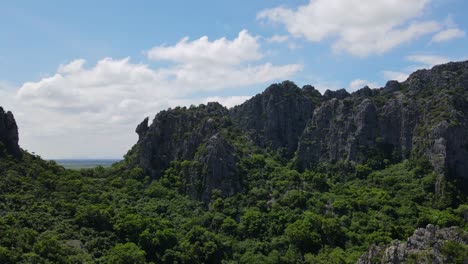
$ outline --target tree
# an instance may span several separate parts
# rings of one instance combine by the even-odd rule
[[[244,214],[241,219],[241,224],[245,232],[248,236],[257,236],[263,232],[264,226],[264,222],[262,218],[262,214],[258,209],[254,208],[249,208]]]
[[[137,245],[131,242],[123,244],[116,244],[116,246],[112,248],[107,258],[109,263],[122,264],[141,264],[146,263],[145,255],[146,255],[145,251],[141,250]]]

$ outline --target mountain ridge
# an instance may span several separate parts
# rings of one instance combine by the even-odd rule
[[[458,181],[463,192],[467,191],[468,167],[468,61],[454,62],[436,66],[429,70],[420,70],[413,72],[405,82],[389,81],[383,88],[373,89],[365,87],[350,94],[345,90],[327,91],[322,95],[312,86],[297,87],[293,82],[287,81],[269,86],[266,90],[238,106],[228,109],[216,103],[187,108],[181,107],[160,112],[149,126],[147,118],[137,128],[140,139],[128,156],[132,156],[133,162],[158,179],[173,161],[193,160],[197,148],[203,148],[209,138],[220,131],[240,131],[248,136],[246,140],[262,148],[277,152],[285,159],[291,161],[299,171],[311,169],[321,163],[334,163],[342,161],[358,164],[368,163],[373,156],[390,163],[406,159],[413,155],[426,157],[440,176],[439,192],[443,194],[443,183],[448,179]],[[213,116],[208,112],[212,108],[217,110]],[[224,175],[213,175],[214,180]],[[166,153],[159,152],[166,149],[172,149]],[[370,164],[379,167],[385,164]]]

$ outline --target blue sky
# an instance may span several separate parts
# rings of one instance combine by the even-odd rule
[[[287,79],[295,81],[298,85],[311,84],[320,90],[345,88],[351,91],[367,85],[374,87],[383,86],[388,79],[404,80],[408,74],[415,70],[454,60],[468,60],[467,41],[468,19],[465,14],[468,9],[468,2],[461,0],[380,0],[245,1],[241,4],[235,1],[0,1],[0,106],[13,111],[20,126],[20,145],[47,158],[108,158],[121,157],[137,139],[133,128],[146,116],[153,116],[160,110],[178,105],[188,105],[217,100],[229,107],[236,104],[265,89],[269,84]]]

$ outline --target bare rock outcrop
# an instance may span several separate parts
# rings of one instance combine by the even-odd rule
[[[403,83],[392,81],[382,88],[378,89],[364,88],[348,96],[337,96],[330,93],[323,98],[331,98],[316,109],[307,124],[299,140],[296,158],[298,167],[302,169],[313,168],[317,163],[344,160],[358,163],[363,161],[370,150],[385,147],[388,155],[400,159],[408,158],[410,152],[428,158],[437,172],[450,178],[462,179],[466,184],[468,177],[468,61],[435,66],[432,70],[421,70],[414,73]]]
[[[5,112],[1,106],[0,109],[0,142],[6,150],[6,152],[16,158],[20,158],[22,155],[22,153],[18,143],[19,142],[18,129],[14,116],[11,112]]]
[[[305,86],[302,90],[292,82],[286,81],[280,84],[274,84],[269,87],[262,93],[255,96],[241,105],[230,110],[230,114],[233,121],[239,128],[248,133],[251,138],[261,147],[267,147],[276,150],[281,150],[286,157],[291,158],[296,150],[299,137],[302,133],[307,122],[312,117],[312,113],[315,107],[314,99],[320,100],[321,94],[311,86]]]
[[[145,169],[150,176],[155,179],[159,178],[172,161],[179,160],[193,160],[198,148],[221,129],[230,122],[228,118],[228,109],[217,103],[209,103],[206,105],[201,105],[197,107],[183,108],[179,107],[160,112],[154,119],[149,127],[147,118],[137,127],[136,131],[139,136],[138,142],[128,155],[133,163]]]
[[[468,263],[468,255],[463,250],[468,245],[468,234],[461,229],[456,227],[446,228],[441,229],[429,224],[426,228],[420,228],[416,229],[413,235],[408,238],[406,242],[395,240],[388,245],[381,246],[373,245],[358,259],[357,264],[391,264],[414,263],[426,264],[427,263],[441,264],[446,263],[453,263],[454,259],[461,260]],[[455,255],[447,249],[449,244],[458,245],[462,249]]]
[[[208,139],[203,149],[199,151],[191,165],[183,169],[182,173],[186,183],[184,187],[186,193],[195,199],[208,203],[214,191],[219,191],[222,196],[230,196],[242,191],[242,179],[238,169],[237,159],[234,147],[226,140],[222,134],[218,133]]]

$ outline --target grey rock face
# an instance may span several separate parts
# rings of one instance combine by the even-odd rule
[[[375,145],[375,140],[378,130],[377,112],[376,107],[371,100],[355,101],[351,98],[343,100],[333,99],[324,103],[324,104],[314,112],[314,115],[308,124],[300,140],[297,153],[297,163],[301,169],[307,169],[312,167],[319,162],[335,162],[339,160],[347,160],[360,161],[364,158],[360,150],[362,148],[369,147]]]
[[[456,242],[464,245],[468,244],[468,234],[459,228],[455,227],[440,229],[429,224],[426,228],[420,228],[416,230],[412,236],[408,238],[406,242],[402,242],[397,240],[392,241],[388,246],[380,246],[372,245],[367,252],[360,257],[357,262],[359,264],[375,264],[379,263],[384,264],[397,264],[404,263],[411,258],[417,263],[434,263],[436,264],[451,263],[449,259],[452,256],[447,256],[441,253],[441,247],[448,241]]]
[[[138,144],[128,154],[133,163],[143,168],[155,179],[159,178],[172,161],[194,161],[200,165],[190,175],[189,192],[200,199],[206,199],[212,190],[219,188],[227,194],[240,190],[240,181],[233,164],[237,163],[231,147],[220,132],[223,128],[242,131],[258,146],[279,152],[286,159],[294,159],[298,169],[309,169],[321,162],[332,163],[345,160],[356,163],[364,162],[373,153],[384,152],[385,156],[397,160],[408,158],[410,153],[427,157],[440,175],[445,175],[446,179],[454,178],[461,179],[462,186],[468,186],[468,61],[437,66],[430,70],[423,70],[413,73],[405,82],[389,81],[384,88],[377,89],[363,88],[351,94],[345,90],[327,91],[323,96],[313,87],[309,85],[299,88],[290,81],[272,85],[263,92],[242,104],[229,110],[216,103],[188,108],[179,108],[160,112],[149,127],[147,118],[135,129],[139,136]],[[197,189],[194,185],[203,186],[206,190]],[[205,147],[205,151],[200,151],[200,147]]]
[[[310,168],[314,166],[319,162],[325,161],[334,162],[342,158],[348,157],[350,153],[350,146],[346,136],[355,130],[354,124],[352,118],[349,114],[352,108],[351,101],[347,100],[341,101],[335,98],[324,103],[321,107],[315,110],[313,118],[308,123],[300,140],[297,153],[297,160],[301,168]]]
[[[389,144],[399,151],[402,157],[403,158],[407,158],[409,153],[413,148],[413,138],[416,126],[419,122],[420,114],[414,100],[408,98],[400,92],[396,92],[391,99],[389,99],[379,112],[379,130],[384,142]]]
[[[344,89],[340,89],[335,91],[327,90],[326,90],[323,96],[324,100],[330,100],[335,98],[339,100],[342,100],[350,96],[350,94]]]
[[[21,158],[22,154],[21,150],[18,144],[19,140],[18,133],[18,128],[16,122],[12,113],[10,112],[5,112],[1,106],[0,109],[0,143],[4,145],[8,153],[16,158]]]
[[[139,137],[138,142],[128,155],[133,158],[133,163],[142,168],[155,179],[161,177],[163,172],[170,166],[172,161],[189,161],[190,166],[186,166],[182,170],[185,192],[194,198],[208,203],[214,190],[219,190],[223,196],[231,195],[241,190],[241,181],[237,168],[237,162],[234,149],[219,132],[223,128],[231,124],[227,109],[217,103],[209,103],[198,107],[184,108],[177,108],[159,113],[154,119],[152,124],[148,127],[148,117],[135,129]]]
[[[200,165],[197,170],[192,169],[189,174],[187,191],[193,198],[204,201],[206,203],[210,201],[211,195],[214,190],[219,190],[223,196],[229,196],[241,191],[242,189],[240,176],[237,167],[237,160],[234,148],[225,140],[221,134],[215,134],[210,138],[206,144],[206,149],[199,153],[196,159],[197,163]]]
[[[383,90],[387,93],[391,93],[397,91],[401,88],[400,82],[393,80],[387,82]]]
[[[355,97],[367,97],[371,96],[376,93],[372,90],[372,89],[367,86],[366,86],[354,92],[351,95]]]
[[[147,117],[138,125],[135,131],[138,135],[139,137],[139,141],[141,141],[145,136],[148,131],[149,127],[148,124],[149,118]]]
[[[372,90],[366,87],[354,93],[350,96],[337,96],[330,92],[324,98],[331,98],[314,111],[313,117],[309,121],[300,138],[296,158],[298,166],[303,169],[312,168],[317,162],[335,162],[339,160],[346,160],[354,162],[362,162],[367,148],[379,148],[378,144],[383,144],[396,155],[406,159],[411,151],[427,157],[438,172],[454,178],[468,179],[468,61],[437,66],[430,70],[417,71],[401,84],[395,81],[388,82],[384,88]]]
[[[154,178],[159,178],[166,168],[167,169],[172,161],[179,160],[193,160],[198,147],[208,139],[219,131],[220,128],[226,125],[228,113],[226,108],[217,103],[207,103],[209,104],[190,108],[177,108],[170,110],[160,112],[155,118],[149,128],[147,118],[138,126],[136,130],[139,135],[139,140],[136,146],[130,151],[129,156],[135,156],[134,162],[145,170]]]
[[[251,138],[261,147],[268,147],[274,150],[278,150],[283,149],[286,157],[292,157],[297,148],[298,139],[302,132],[308,120],[311,118],[314,107],[313,98],[320,100],[320,94],[311,86],[306,86],[302,89],[298,88],[294,83],[286,81],[280,84],[273,84],[262,93],[257,95],[241,105],[231,109],[230,114],[233,121],[239,128],[248,133]]]

